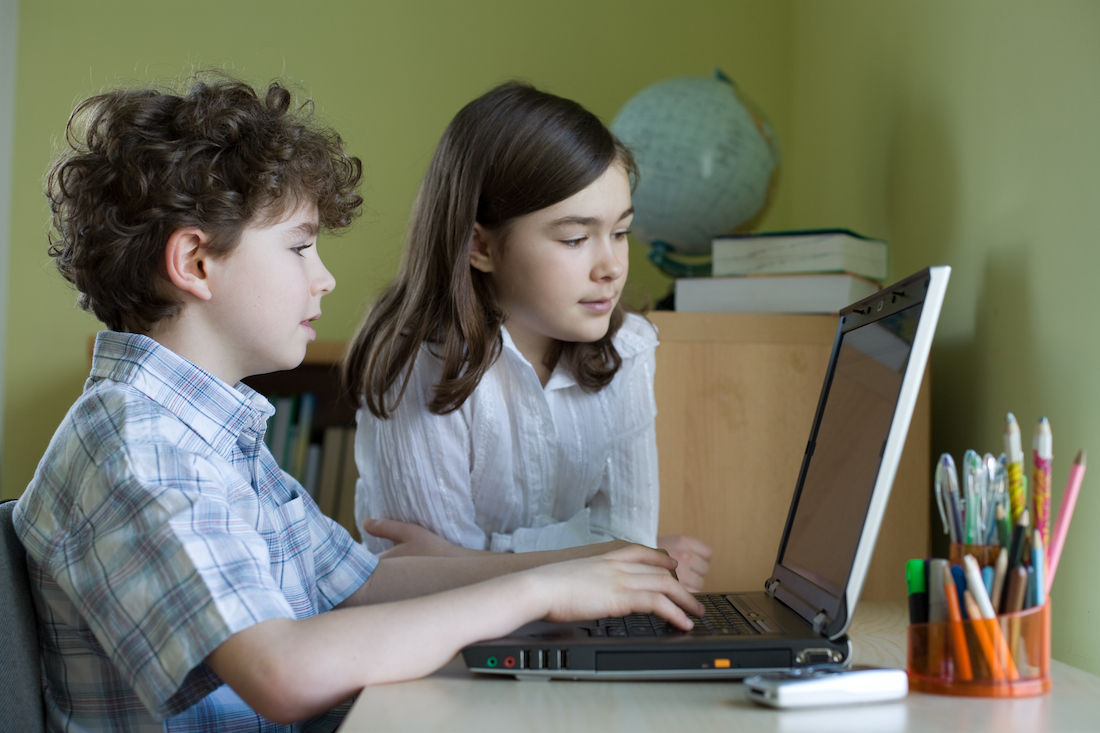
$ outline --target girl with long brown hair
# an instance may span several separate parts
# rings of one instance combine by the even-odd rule
[[[352,343],[343,367],[347,385],[361,400],[355,450],[360,476],[356,498],[356,520],[368,530],[367,547],[377,552],[413,538],[376,519],[395,520],[428,529],[402,550],[446,554],[474,551],[516,552],[557,549],[617,539],[666,548],[680,563],[680,578],[688,588],[700,588],[711,550],[703,542],[685,537],[657,538],[658,485],[653,384],[656,329],[640,315],[626,313],[620,300],[627,273],[627,236],[632,217],[631,180],[637,174],[631,154],[595,116],[576,103],[513,81],[495,88],[464,107],[448,126],[429,166],[414,206],[405,257],[397,278],[373,304]]]

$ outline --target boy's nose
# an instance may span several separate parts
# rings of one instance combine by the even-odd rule
[[[318,262],[317,266],[319,270],[313,279],[313,286],[312,290],[314,295],[325,295],[332,291],[335,287],[335,278],[325,266],[318,257]]]

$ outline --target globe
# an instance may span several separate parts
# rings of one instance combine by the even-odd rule
[[[762,116],[750,110],[732,82],[717,69],[713,78],[685,77],[668,79],[645,88],[626,103],[611,123],[611,129],[634,155],[640,177],[632,200],[636,211],[632,227],[636,237],[651,246],[650,259],[672,276],[709,274],[709,264],[691,266],[676,255],[710,255],[713,236],[733,232],[757,220],[769,204],[771,186],[779,166],[779,151],[772,129]]]

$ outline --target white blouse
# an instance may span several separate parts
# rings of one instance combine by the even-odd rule
[[[559,363],[545,386],[504,329],[502,353],[461,408],[444,416],[431,413],[427,406],[441,374],[441,361],[422,344],[406,393],[390,419],[380,420],[364,407],[358,410],[355,457],[360,476],[357,483],[355,512],[358,525],[368,518],[389,518],[420,525],[456,544],[467,548],[517,552],[565,548],[617,538],[655,546],[659,496],[654,391],[656,328],[642,317],[629,313],[613,340],[623,364],[610,384],[597,393],[585,392]],[[367,536],[364,544],[375,554],[389,548],[390,542]]]

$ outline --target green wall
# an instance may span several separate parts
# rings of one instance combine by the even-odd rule
[[[1100,445],[1100,382],[1091,378],[1100,353],[1092,328],[1100,309],[1093,295],[1100,257],[1095,234],[1100,228],[1100,6],[1089,2],[980,0],[689,1],[680,3],[563,1],[537,6],[501,1],[372,4],[200,2],[150,11],[150,3],[38,1],[20,5],[3,463],[0,484],[3,496],[18,496],[87,371],[87,340],[99,325],[80,311],[45,255],[46,210],[40,188],[52,147],[74,102],[109,85],[171,76],[187,66],[226,66],[258,83],[276,76],[304,82],[365,164],[367,211],[354,231],[321,247],[339,283],[318,326],[322,338],[347,338],[369,299],[396,271],[409,206],[423,169],[446,122],[461,105],[500,80],[518,77],[580,101],[608,121],[632,94],[658,79],[724,68],[770,116],[785,151],[780,191],[764,228],[842,226],[890,240],[892,276],[900,277],[928,264],[950,264],[954,269],[933,355],[933,452],[998,451],[1003,413],[1012,409],[1026,427],[1045,414],[1055,427],[1055,505],[1075,450]],[[1100,674],[1100,593],[1087,568],[1100,554],[1100,498],[1089,477],[1083,490],[1053,593],[1055,658]],[[632,251],[633,298],[662,293],[667,283],[646,264],[641,246]]]
[[[5,425],[0,490],[5,497],[17,496],[29,481],[55,427],[80,391],[88,367],[88,340],[100,324],[74,306],[76,296],[56,274],[45,250],[48,213],[40,187],[54,147],[74,103],[106,87],[171,77],[190,67],[220,66],[262,84],[277,76],[305,83],[328,122],[338,128],[365,166],[365,213],[352,232],[321,244],[321,252],[339,284],[323,303],[325,316],[317,323],[320,339],[343,339],[351,336],[367,302],[393,275],[399,261],[409,209],[424,169],[446,124],[460,107],[498,82],[517,77],[582,103],[609,122],[623,103],[644,86],[674,75],[709,75],[715,65],[725,69],[770,116],[782,138],[789,130],[791,5],[761,0],[685,0],[671,13],[667,4],[653,0],[602,2],[564,0],[543,4],[482,0],[462,2],[216,2],[201,0],[180,4],[113,1],[39,0],[22,3],[19,21],[12,238],[10,266]],[[649,292],[662,295],[667,286],[636,245],[632,253],[634,300]],[[783,203],[776,204],[771,218],[781,217]]]
[[[891,277],[901,277],[929,264],[951,264],[953,272],[933,351],[933,452],[950,451],[959,461],[966,448],[1000,453],[1001,427],[1007,410],[1019,417],[1029,446],[1032,425],[1044,414],[1051,420],[1055,439],[1055,507],[1077,449],[1091,449],[1093,461],[1100,460],[1100,342],[1097,338],[1100,204],[1100,5],[1090,2],[924,1],[838,0],[794,3],[794,59],[793,134],[787,145],[792,225],[800,227],[838,225],[886,238],[891,246]],[[1086,478],[1052,593],[1054,657],[1078,667],[1100,674],[1100,592],[1093,567],[1100,553],[1100,496],[1096,466]]]

